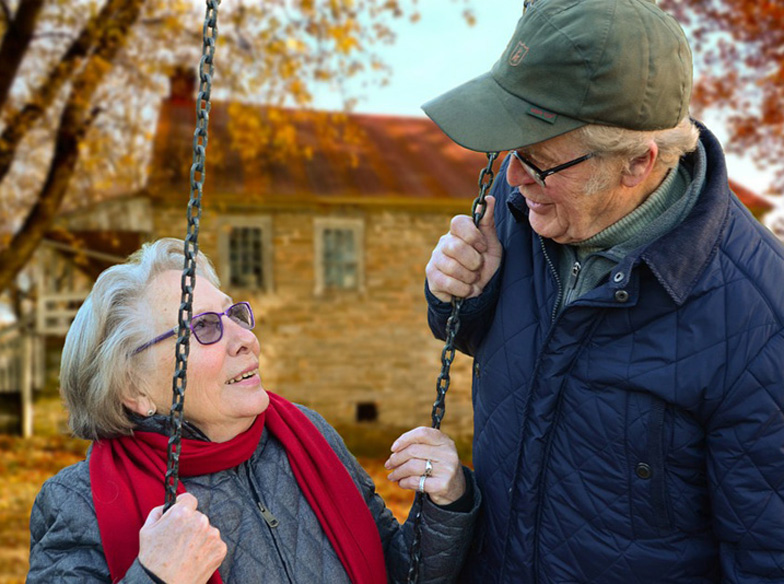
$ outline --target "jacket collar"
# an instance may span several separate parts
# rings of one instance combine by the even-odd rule
[[[152,416],[145,417],[132,412],[128,413],[130,419],[134,424],[134,430],[139,431],[152,432],[165,435],[170,435],[170,417],[161,413],[157,413]],[[183,419],[182,426],[182,438],[199,440],[209,442],[209,438],[197,427],[187,420]]]
[[[696,184],[702,183],[699,198],[689,215],[669,233],[646,246],[631,253],[621,262],[629,267],[643,260],[677,305],[683,304],[709,262],[716,252],[727,221],[730,199],[726,165],[722,148],[715,136],[701,123],[695,122],[700,131],[700,146],[697,152],[688,155],[681,161],[691,169]],[[515,187],[509,195],[508,208],[517,222],[527,222],[528,209],[523,197]]]
[[[683,304],[696,283],[717,251],[728,219],[730,202],[727,170],[722,148],[715,136],[704,126],[697,122],[700,133],[700,141],[706,156],[701,160],[698,152],[687,156],[687,162],[691,162],[695,179],[701,174],[704,178],[699,198],[692,211],[680,225],[642,250],[640,258],[646,262],[658,280],[678,305]]]

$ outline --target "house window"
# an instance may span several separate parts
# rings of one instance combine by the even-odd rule
[[[220,275],[222,283],[228,287],[241,289],[270,291],[272,287],[271,242],[271,219],[267,217],[225,216],[219,220],[219,239]]]
[[[355,232],[350,229],[338,229],[326,228],[323,233],[324,249],[323,262],[325,287],[332,288],[353,289],[357,287],[358,277],[357,243],[355,239]]]
[[[262,257],[262,229],[255,227],[231,227],[228,235],[229,241],[229,280],[228,285],[232,287],[249,288],[264,288],[264,273]]]
[[[378,411],[377,404],[372,402],[362,402],[357,404],[356,409],[356,422],[374,422],[378,420]]]
[[[327,290],[352,290],[361,291],[364,287],[364,255],[363,251],[364,231],[362,220],[326,218],[315,220],[315,246],[316,292],[321,293]]]

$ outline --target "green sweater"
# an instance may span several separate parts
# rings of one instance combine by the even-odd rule
[[[662,183],[641,205],[619,220],[593,236],[576,244],[559,246],[558,270],[563,289],[562,301],[558,308],[559,312],[566,306],[600,284],[620,261],[630,252],[661,237],[682,222],[695,205],[699,191],[698,185],[693,185],[691,173],[682,163],[669,172]]]

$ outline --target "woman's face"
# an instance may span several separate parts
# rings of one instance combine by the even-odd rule
[[[261,383],[259,371],[259,343],[253,332],[242,327],[227,317],[222,316],[223,335],[220,341],[209,345],[201,345],[191,334],[184,405],[184,418],[194,424],[214,442],[224,442],[249,428],[256,416],[268,408],[269,398]],[[146,294],[151,311],[151,331],[152,337],[176,326],[181,294],[181,272],[172,270],[160,274],[151,281]],[[152,352],[155,365],[152,371],[154,393],[151,397],[158,412],[168,412],[171,404],[172,379],[174,371],[176,337],[172,337],[147,349]],[[194,292],[193,315],[209,311],[221,313],[235,302],[201,276],[197,276]],[[143,416],[148,412],[136,410]]]

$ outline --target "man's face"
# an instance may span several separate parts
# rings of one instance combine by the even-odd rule
[[[545,187],[540,186],[524,169],[519,161],[513,157],[507,169],[506,177],[510,186],[516,187],[525,199],[529,210],[529,221],[531,226],[539,235],[563,244],[575,243],[590,238],[630,212],[636,204],[624,196],[619,173],[615,177],[610,165],[602,164],[593,158],[547,177]],[[587,154],[569,133],[519,150],[522,155],[544,171]],[[590,184],[596,184],[597,180],[604,186],[598,190],[585,188]],[[596,172],[613,173],[605,177],[596,177]]]

